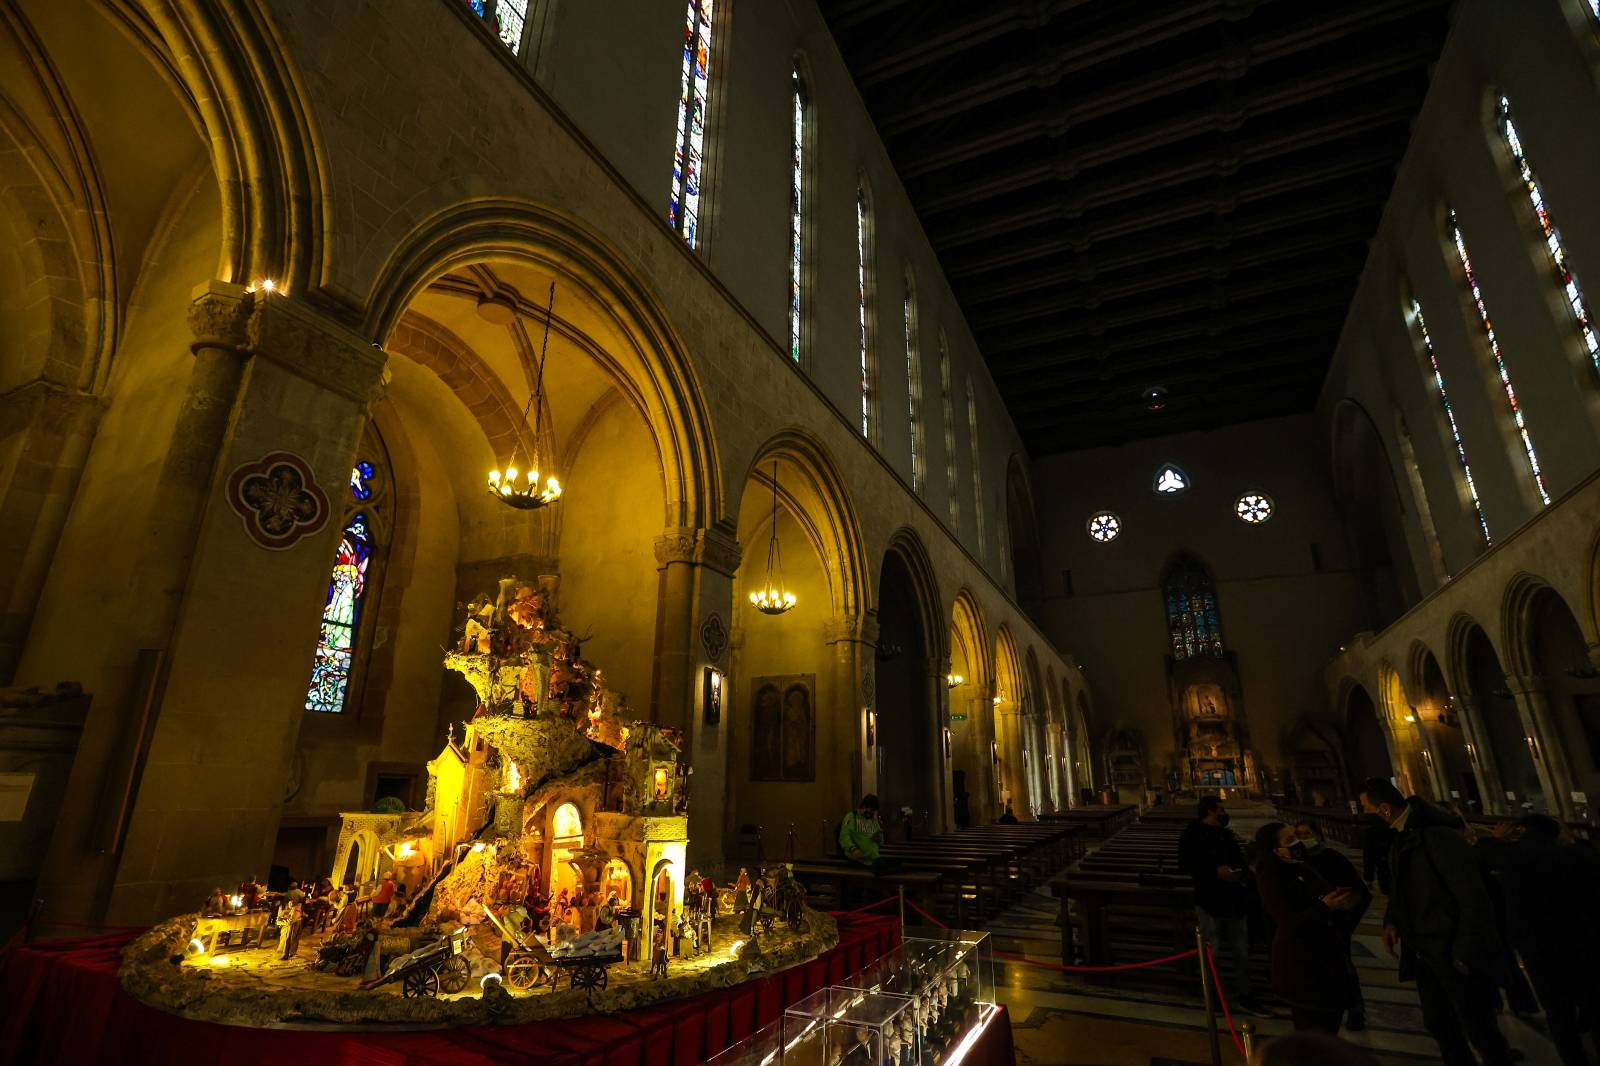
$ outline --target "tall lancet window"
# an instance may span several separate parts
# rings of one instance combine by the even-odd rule
[[[1581,341],[1593,364],[1600,370],[1600,341],[1577,279],[1571,269],[1558,231],[1554,225],[1541,188],[1535,176],[1512,118],[1508,99],[1502,94],[1497,102],[1497,126],[1514,162],[1540,228],[1553,266],[1555,282],[1561,289],[1576,323]]]
[[[688,0],[676,128],[672,190],[669,202],[669,223],[693,249],[698,243],[698,224],[702,187],[703,155],[708,103],[713,0]]]
[[[527,0],[468,0],[468,4],[475,14],[486,21],[502,42],[515,53],[519,52],[526,20]]]
[[[873,436],[873,417],[876,400],[875,369],[872,356],[868,309],[869,275],[869,263],[871,256],[870,218],[865,188],[859,185],[856,204],[858,259],[858,312],[860,379],[860,427],[862,435],[870,441]]]
[[[1224,654],[1214,581],[1204,564],[1191,557],[1181,556],[1170,564],[1163,579],[1163,586],[1172,655],[1176,661],[1204,655],[1218,657]]]
[[[1544,505],[1549,505],[1551,501],[1533,443],[1507,369],[1502,351],[1468,253],[1456,214],[1453,210],[1448,213],[1449,232],[1492,354],[1511,415],[1526,454],[1536,489]]]
[[[1431,337],[1428,332],[1420,303],[1414,297],[1411,304],[1412,315],[1426,354],[1433,380],[1446,420],[1470,497],[1486,544],[1493,542],[1464,445]]]
[[[956,430],[952,391],[950,362],[946,335],[941,327],[938,338],[938,349],[941,403],[943,422],[946,466],[947,505],[949,522],[952,530],[959,534],[960,522],[960,495],[957,482]]]
[[[977,420],[977,409],[974,387],[969,376],[966,387],[966,399],[969,440],[972,464],[972,483],[978,551],[979,557],[983,558],[986,553],[985,511],[981,473],[981,458]]]
[[[916,294],[915,281],[908,269],[905,278],[905,293],[903,303],[903,326],[907,380],[908,414],[912,485],[915,492],[922,494],[926,478],[926,464],[922,407],[922,371],[917,323]]]
[[[354,705],[353,682],[364,646],[370,645],[370,617],[381,563],[381,544],[389,524],[388,507],[392,489],[381,443],[370,430],[363,439],[361,454],[351,472],[344,512],[344,529],[334,557],[323,606],[318,641],[304,705],[307,712],[342,713]]]
[[[806,200],[805,179],[806,128],[808,102],[805,87],[798,70],[792,73],[792,144],[790,221],[791,251],[789,317],[791,359],[798,364],[801,358],[803,263],[803,232]]]

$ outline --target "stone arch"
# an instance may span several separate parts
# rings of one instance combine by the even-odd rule
[[[800,523],[817,554],[825,562],[833,615],[861,619],[874,604],[874,592],[857,514],[847,483],[829,452],[817,438],[805,430],[793,426],[768,439],[754,453],[737,500],[729,501],[737,508],[747,487],[770,476],[766,472],[775,460],[789,468],[788,485],[782,488],[784,503]]]
[[[1009,534],[1014,586],[1020,599],[1032,599],[1042,594],[1041,557],[1036,514],[1031,486],[1020,456],[1014,453],[1008,460],[1005,487],[1006,527]]]
[[[1372,628],[1377,632],[1419,601],[1421,592],[1403,532],[1405,510],[1384,439],[1370,413],[1354,399],[1344,398],[1335,407],[1332,418],[1330,463],[1333,471],[1335,495],[1345,518],[1345,533],[1367,582]]]
[[[426,217],[396,242],[372,286],[363,311],[363,331],[378,343],[385,344],[414,300],[436,278],[455,269],[486,261],[521,263],[564,282],[568,293],[576,292],[585,311],[604,326],[614,346],[597,346],[558,316],[551,328],[595,358],[645,419],[661,459],[667,528],[703,529],[724,516],[727,505],[710,417],[697,377],[683,343],[658,300],[627,263],[626,257],[581,223],[549,207],[522,199],[494,198],[453,205]]]
[[[1513,676],[1526,679],[1537,676],[1539,672],[1533,634],[1536,611],[1546,597],[1554,597],[1569,613],[1575,625],[1581,614],[1581,605],[1575,608],[1555,585],[1536,575],[1523,571],[1514,576],[1507,584],[1502,599],[1500,621],[1506,665]]]
[[[882,562],[876,600],[879,635],[875,658],[876,748],[879,799],[886,811],[909,805],[924,826],[941,826],[947,821],[947,772],[943,751],[943,729],[947,722],[944,676],[946,632],[938,613],[940,599],[932,567],[918,534],[904,526],[892,536]]]
[[[989,821],[998,812],[993,806],[995,792],[991,746],[993,739],[992,669],[988,651],[990,644],[986,619],[970,589],[962,588],[950,606],[948,646],[951,676],[962,679],[948,688],[951,739],[952,797],[958,824]]]
[[[1550,801],[1535,763],[1519,707],[1506,673],[1504,655],[1484,626],[1463,611],[1452,618],[1449,628],[1450,676],[1455,679],[1453,689],[1471,719],[1473,738],[1468,751],[1489,781],[1488,807],[1495,811],[1520,811],[1526,802],[1540,810]]]
[[[1084,690],[1078,690],[1073,709],[1073,734],[1076,740],[1076,749],[1073,753],[1073,763],[1075,770],[1075,779],[1079,792],[1074,801],[1085,801],[1083,794],[1086,790],[1091,796],[1085,802],[1092,802],[1096,784],[1094,770],[1097,763],[1093,747],[1090,728],[1091,712],[1088,696]]]
[[[1024,759],[1023,710],[1028,693],[1027,682],[1015,640],[1007,624],[1002,623],[996,633],[994,652],[995,691],[993,708],[996,755],[999,762],[998,782],[1001,790],[1001,804],[1010,803],[1019,815],[1026,813],[1030,796]]]
[[[1379,717],[1379,708],[1364,685],[1353,680],[1345,687],[1341,707],[1346,745],[1345,756],[1352,796],[1358,792],[1362,780],[1371,776],[1390,777],[1394,771],[1386,731]]]
[[[1543,765],[1553,795],[1552,812],[1574,813],[1567,799],[1574,790],[1586,794],[1600,786],[1600,678],[1596,678],[1590,650],[1578,614],[1558,588],[1524,572],[1508,583],[1501,617],[1509,678],[1514,678],[1527,735]]]

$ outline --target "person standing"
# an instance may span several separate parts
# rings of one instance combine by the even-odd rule
[[[1362,837],[1363,867],[1363,879],[1370,891],[1375,885],[1387,897],[1391,890],[1388,856],[1395,834],[1388,824],[1380,817],[1369,813],[1366,819],[1367,825]]]
[[[1445,1066],[1479,1066],[1474,1047],[1484,1066],[1510,1066],[1512,1052],[1496,1021],[1497,971],[1503,953],[1494,930],[1494,913],[1472,850],[1457,828],[1455,817],[1415,796],[1407,799],[1387,779],[1370,777],[1361,787],[1362,809],[1380,816],[1395,833],[1387,858],[1391,882],[1382,940],[1392,955],[1399,945],[1400,980],[1416,980],[1425,1025],[1438,1044]]]
[[[1550,1033],[1564,1066],[1587,1066],[1594,1062],[1583,1045],[1583,1023],[1600,1038],[1600,917],[1596,914],[1595,901],[1600,898],[1600,857],[1592,848],[1561,842],[1561,824],[1546,815],[1530,814],[1518,819],[1514,840],[1497,852],[1493,873],[1505,893],[1510,941],[1520,955],[1545,1014]]]
[[[1350,1006],[1348,936],[1343,916],[1362,900],[1348,887],[1332,887],[1307,860],[1307,849],[1292,827],[1276,821],[1262,826],[1254,836],[1257,847],[1256,886],[1272,926],[1271,963],[1273,990],[1290,1003],[1295,1030],[1312,1029],[1336,1036],[1345,1010]]]
[[[847,812],[841,822],[838,837],[841,848],[847,858],[877,871],[880,865],[880,852],[884,837],[879,815],[879,802],[875,794],[866,794],[861,799],[856,810]]]
[[[1178,869],[1193,881],[1197,921],[1205,940],[1219,953],[1226,952],[1231,973],[1226,988],[1234,1004],[1257,1016],[1269,1014],[1255,997],[1250,976],[1248,918],[1250,899],[1244,882],[1248,868],[1238,838],[1227,828],[1230,819],[1219,797],[1205,796],[1197,804],[1197,818],[1185,828],[1178,843]]]
[[[1352,1032],[1365,1029],[1365,1008],[1359,975],[1354,965],[1351,948],[1353,936],[1373,897],[1362,876],[1345,856],[1327,845],[1319,824],[1303,819],[1294,826],[1295,836],[1305,849],[1304,859],[1331,887],[1348,889],[1351,894],[1351,906],[1336,912],[1347,959],[1351,960],[1346,970],[1348,989],[1344,1027]]]

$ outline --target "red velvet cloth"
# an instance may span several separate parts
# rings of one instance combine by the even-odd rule
[[[13,949],[0,968],[0,1001],[6,1005],[0,1028],[0,1063],[222,1063],[228,1066],[304,1064],[387,1066],[482,1064],[536,1060],[542,1066],[686,1066],[698,1063],[778,1017],[786,1006],[866,965],[899,941],[895,919],[867,915],[839,916],[840,944],[811,962],[734,987],[627,1013],[516,1026],[469,1026],[429,1031],[368,1033],[249,1029],[188,1020],[146,1006],[121,991],[116,974],[127,935],[44,942]],[[1014,1062],[1010,1023],[1002,1011],[966,1060],[979,1066]]]

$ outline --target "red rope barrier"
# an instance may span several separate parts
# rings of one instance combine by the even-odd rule
[[[883,898],[856,909],[848,911],[840,912],[846,915],[853,915],[865,913],[876,909],[888,903],[897,902],[897,897],[892,896]]]
[[[1236,1048],[1242,1057],[1247,1058],[1243,1042],[1234,1025],[1229,1006],[1224,994],[1211,947],[1207,942],[1205,951],[1206,960],[1212,979],[1212,985],[1216,992],[1230,1035]]]

